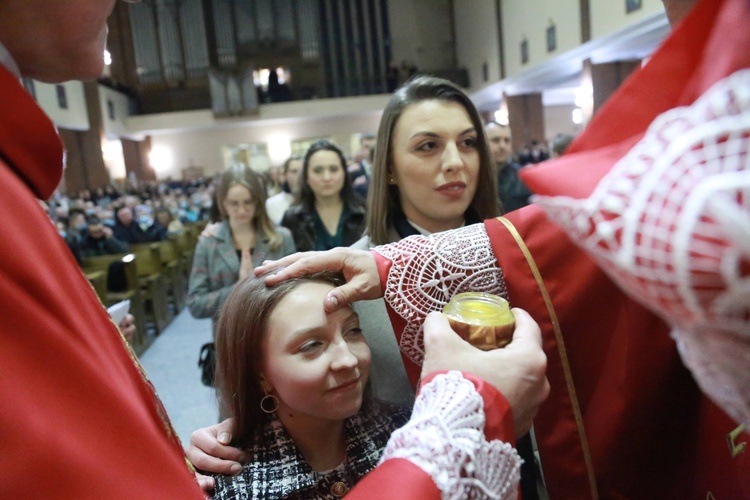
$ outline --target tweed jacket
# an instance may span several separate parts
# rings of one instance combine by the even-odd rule
[[[240,261],[233,243],[229,227],[228,221],[223,221],[219,227],[215,236],[200,239],[195,250],[193,264],[188,288],[187,305],[192,315],[197,318],[204,318],[211,317],[215,323],[222,305],[239,278]],[[282,237],[282,244],[275,250],[269,249],[267,240],[261,237],[257,238],[252,255],[253,268],[257,266],[265,259],[278,259],[284,256],[295,252],[295,247],[290,232],[285,228],[277,228]]]
[[[410,410],[375,402],[365,405],[361,411],[345,421],[347,460],[335,469],[324,472],[315,472],[306,462],[293,441],[286,432],[282,423],[274,416],[252,446],[245,450],[251,458],[238,476],[215,475],[214,499],[224,500],[235,499],[332,499],[341,497],[365,475],[376,467],[392,432],[404,425],[409,419]]]
[[[301,252],[315,250],[316,233],[314,208],[309,208],[305,205],[297,204],[291,206],[285,213],[282,219],[281,225],[288,228],[292,233],[297,250]],[[347,219],[342,222],[342,246],[349,246],[361,238],[365,228],[365,209],[363,205],[353,203],[346,206],[348,213]]]

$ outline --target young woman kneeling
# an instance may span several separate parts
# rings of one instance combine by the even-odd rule
[[[261,278],[249,278],[239,283],[228,297],[222,309],[217,330],[217,390],[224,414],[234,417],[234,445],[244,450],[250,458],[238,476],[215,476],[215,498],[303,498],[341,496],[376,465],[391,433],[408,420],[409,411],[368,400],[365,389],[371,364],[370,350],[360,328],[358,315],[350,307],[328,314],[323,305],[327,293],[343,282],[343,276],[333,273],[323,273],[288,281],[269,288]]]

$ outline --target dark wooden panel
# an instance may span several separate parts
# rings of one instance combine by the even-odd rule
[[[541,93],[531,93],[504,97],[508,105],[509,121],[509,125],[512,131],[512,147],[514,153],[520,151],[524,144],[529,144],[535,140],[542,143],[546,141],[544,122],[544,112]]]

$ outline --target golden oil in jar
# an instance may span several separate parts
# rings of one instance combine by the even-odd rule
[[[515,326],[515,319],[510,309],[508,301],[496,295],[480,292],[466,292],[455,295],[449,303],[443,308],[443,313],[448,319],[452,328],[464,339],[476,347],[483,350],[490,350],[503,347],[511,341]]]

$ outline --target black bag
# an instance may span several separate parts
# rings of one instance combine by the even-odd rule
[[[120,259],[111,263],[108,268],[107,279],[107,290],[113,292],[123,292],[127,290],[127,282],[125,272],[125,265]]]
[[[215,342],[210,342],[203,345],[201,348],[199,356],[198,365],[201,370],[201,380],[204,385],[210,387],[214,387],[214,382],[216,362]]]

